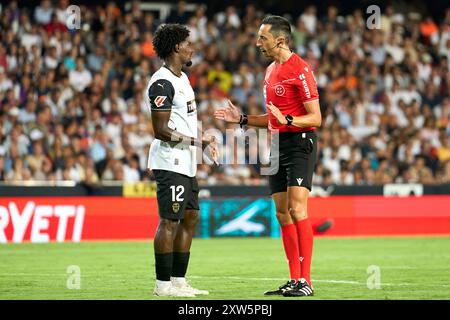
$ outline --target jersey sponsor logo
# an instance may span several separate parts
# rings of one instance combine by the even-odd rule
[[[196,111],[196,105],[195,100],[191,100],[193,101],[188,101],[187,104],[187,112],[188,114],[192,113]]]
[[[285,90],[284,86],[280,85],[277,85],[275,88],[275,92],[277,96],[283,96],[285,92]]]
[[[300,74],[299,78],[302,82],[302,83],[305,93],[307,99],[311,98],[311,94],[307,83],[305,75],[303,73],[301,74]]]
[[[157,96],[154,100],[154,105],[155,103],[156,107],[161,107],[164,103],[165,99],[166,101],[167,96]]]

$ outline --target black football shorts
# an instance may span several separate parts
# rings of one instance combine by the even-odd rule
[[[314,173],[317,157],[317,138],[316,134],[313,130],[306,132],[282,132],[277,134],[278,140],[273,133],[272,139],[271,152],[271,166],[273,166],[269,176],[269,183],[271,194],[282,192],[286,192],[288,186],[297,186],[304,187],[311,191],[313,174]]]
[[[153,170],[157,186],[157,198],[159,214],[161,218],[172,220],[180,220],[184,218],[185,210],[199,210],[199,206],[198,195],[199,189],[196,177],[191,177],[175,172],[164,170]]]

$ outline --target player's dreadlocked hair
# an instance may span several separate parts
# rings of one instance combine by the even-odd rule
[[[155,50],[158,56],[163,60],[169,57],[175,49],[176,45],[184,41],[189,35],[189,30],[185,26],[178,24],[163,24],[158,27],[156,31],[152,42]]]

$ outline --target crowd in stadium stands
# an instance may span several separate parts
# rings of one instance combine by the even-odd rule
[[[199,5],[193,12],[186,10],[186,3],[180,2],[164,21],[158,20],[157,14],[140,9],[140,1],[133,1],[128,10],[113,2],[103,5],[81,6],[81,29],[70,30],[66,28],[68,0],[51,1],[44,0],[35,8],[23,8],[16,0],[2,6],[0,16],[0,181],[53,181],[68,180],[90,184],[116,180],[131,182],[150,179],[146,169],[149,146],[153,139],[149,110],[144,99],[146,85],[151,74],[162,65],[152,47],[153,34],[160,23],[171,22],[186,24],[190,30],[190,39],[196,50],[192,67],[187,71],[196,95],[199,119],[204,130],[215,128],[223,131],[240,126],[215,120],[212,115],[215,109],[226,106],[228,97],[248,114],[260,114],[266,111],[262,88],[265,68],[269,63],[255,47],[260,20],[267,14],[251,3],[242,8],[231,7],[207,17],[205,7]],[[379,28],[369,29],[366,24],[365,8],[356,9],[352,14],[342,16],[337,7],[329,6],[324,14],[318,14],[316,6],[308,6],[300,16],[289,16],[293,27],[291,48],[308,62],[314,72],[319,90],[323,121],[319,131],[319,159],[314,178],[314,184],[363,185],[394,183],[450,183],[450,7],[439,21],[418,12],[403,12],[391,6],[383,8]],[[258,164],[233,164],[216,167],[200,163],[198,173],[199,182],[213,184],[266,184]],[[248,144],[249,153],[256,153],[257,144]]]

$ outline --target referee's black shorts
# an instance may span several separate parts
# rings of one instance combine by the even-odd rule
[[[312,130],[307,132],[283,132],[272,135],[271,156],[271,166],[273,169],[269,174],[269,184],[272,194],[280,192],[286,192],[288,186],[299,186],[304,187],[311,191],[313,175],[317,159],[317,137],[315,131]]]
[[[199,202],[198,197],[199,189],[196,177],[191,177],[175,172],[164,170],[152,170],[157,186],[157,195],[158,209],[160,217],[164,219],[175,220],[184,220],[185,210],[199,210]]]

